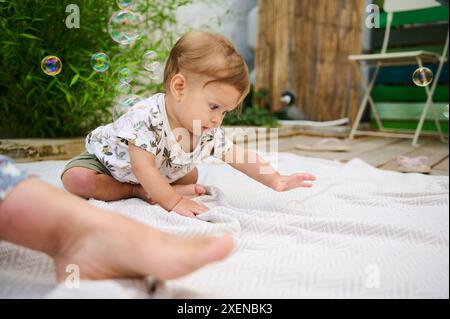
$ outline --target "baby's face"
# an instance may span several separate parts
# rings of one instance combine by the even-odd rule
[[[185,128],[195,135],[200,135],[210,129],[220,127],[225,115],[236,108],[240,101],[241,94],[232,86],[218,82],[213,82],[203,87],[205,81],[199,81],[197,83],[187,86],[179,105],[180,114],[177,115]]]

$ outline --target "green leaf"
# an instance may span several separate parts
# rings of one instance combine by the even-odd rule
[[[8,44],[11,45],[19,45],[19,43],[10,41],[2,41],[2,43],[8,45]]]
[[[20,33],[19,36],[30,39],[37,40],[42,40],[42,39],[36,36],[26,33]]]
[[[71,86],[74,85],[78,80],[80,76],[79,74],[75,74],[71,81],[70,85],[69,86],[69,87],[73,87]]]

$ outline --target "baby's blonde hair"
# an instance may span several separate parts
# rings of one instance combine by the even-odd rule
[[[205,87],[208,83],[217,82],[230,85],[236,89],[241,95],[239,100],[240,102],[237,108],[238,113],[242,110],[242,101],[249,92],[250,87],[249,80],[248,68],[243,58],[237,51],[232,43],[224,36],[216,33],[195,31],[184,34],[176,43],[170,52],[169,57],[164,70],[164,88],[168,93],[171,79],[176,74],[184,71],[185,75],[190,73],[207,76],[214,79],[205,83]]]

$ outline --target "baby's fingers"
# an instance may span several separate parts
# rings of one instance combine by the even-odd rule
[[[307,173],[299,173],[297,176],[304,180],[307,180],[312,181],[316,180],[316,177],[314,175]]]
[[[188,212],[184,212],[182,215],[186,217],[188,217],[195,218],[196,216],[196,214],[192,211],[186,211]]]
[[[195,213],[198,214],[204,213],[205,212],[209,210],[209,209],[206,205],[202,204],[197,204],[196,211]]]
[[[309,188],[313,186],[313,184],[307,183],[302,183],[298,186],[302,187]]]

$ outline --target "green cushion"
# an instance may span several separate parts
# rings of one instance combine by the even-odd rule
[[[399,13],[394,13],[392,24],[392,26],[401,26],[407,24],[415,24],[430,23],[442,21],[449,21],[449,6],[436,6],[436,7],[407,11],[397,12]],[[387,13],[383,12],[380,15],[380,27],[385,28],[387,19]]]

